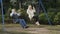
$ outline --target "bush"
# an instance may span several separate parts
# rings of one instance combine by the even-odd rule
[[[58,12],[56,16],[55,14],[54,21],[53,20],[54,24],[60,24],[60,12]]]
[[[41,21],[42,23],[43,24],[48,24],[48,21],[46,16],[45,13],[41,13],[39,16],[40,23]],[[49,18],[51,23],[53,24],[53,21],[55,16],[55,12],[47,12],[48,16],[48,18]]]
[[[53,22],[53,20],[56,14],[56,12],[48,12],[48,16],[51,22]]]
[[[47,22],[48,22],[46,17],[44,13],[41,13],[39,16],[40,23],[43,24],[47,24]]]

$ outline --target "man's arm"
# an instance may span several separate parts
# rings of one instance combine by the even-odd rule
[[[10,14],[11,18],[13,15],[11,12]]]

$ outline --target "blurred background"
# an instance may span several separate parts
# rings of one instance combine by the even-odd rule
[[[4,11],[4,17],[5,19],[4,20],[5,20],[5,23],[9,24],[14,22],[12,22],[12,19],[9,14],[11,13],[11,10],[12,8],[15,8],[16,10],[21,10],[22,13],[22,15],[21,15],[23,19],[25,19],[25,21],[28,23],[29,21],[28,17],[27,17],[28,16],[26,12],[29,4],[30,5],[30,4],[36,8],[36,10],[38,9],[40,11],[36,13],[38,14],[39,22],[40,22],[40,24],[48,24],[47,18],[47,19],[43,10],[42,7],[38,5],[39,3],[38,3],[38,0],[3,0],[3,11]],[[49,18],[49,17],[52,24],[57,25],[57,24],[60,24],[60,0],[42,0],[42,2],[46,10]],[[1,16],[3,16],[1,15],[1,3],[0,3],[0,24],[2,22],[2,19]],[[39,9],[38,8],[39,8]],[[39,14],[38,13],[39,13]]]

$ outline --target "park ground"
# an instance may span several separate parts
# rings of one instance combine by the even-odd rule
[[[34,24],[28,24],[29,28],[25,29],[24,29],[18,24],[5,24],[5,29],[4,27],[5,30],[3,32],[2,27],[2,25],[0,23],[0,34],[60,34],[60,25],[51,25],[53,26],[49,25],[42,25],[38,26]]]

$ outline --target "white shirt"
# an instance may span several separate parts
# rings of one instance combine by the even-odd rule
[[[35,13],[36,11],[32,9],[32,10],[27,9],[27,14],[28,14],[30,19],[32,19],[34,15],[34,11]]]

